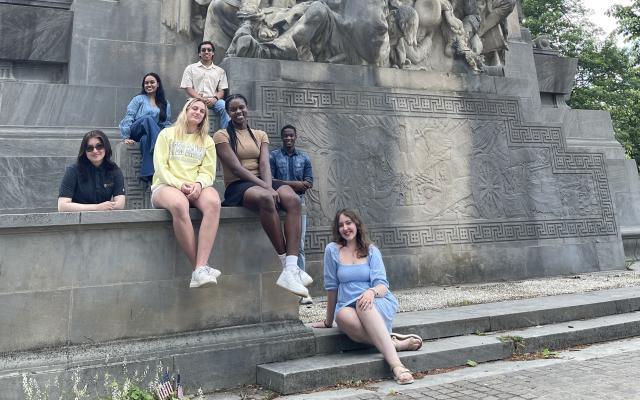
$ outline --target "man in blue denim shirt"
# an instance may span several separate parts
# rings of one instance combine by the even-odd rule
[[[306,212],[304,196],[305,192],[312,187],[313,183],[312,167],[309,156],[305,153],[295,148],[295,142],[297,138],[297,131],[295,127],[291,125],[286,125],[281,130],[281,137],[284,147],[270,152],[270,163],[272,179],[280,180],[291,187],[300,197],[303,211],[301,224],[301,241],[299,249],[298,265],[303,271],[305,268],[304,244],[306,229]],[[311,304],[312,300],[309,296],[300,300],[300,304]]]

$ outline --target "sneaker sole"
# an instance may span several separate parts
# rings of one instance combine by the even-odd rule
[[[203,288],[210,287],[218,283],[217,282],[214,278],[214,280],[208,281],[205,282],[198,285],[199,284],[196,284],[190,283],[190,288]]]
[[[308,290],[302,291],[296,291],[283,285],[279,282],[276,282],[276,285],[280,287],[289,292],[301,297],[308,297],[309,295]]]
[[[212,268],[213,272],[213,275],[212,275],[215,281],[221,274],[221,271],[217,270]],[[217,281],[216,282],[217,284]]]

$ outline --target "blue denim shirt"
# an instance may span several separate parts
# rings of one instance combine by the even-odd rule
[[[302,151],[295,149],[293,154],[289,155],[285,148],[281,148],[270,152],[270,163],[272,178],[285,181],[307,181],[313,184],[313,177],[311,164],[309,156]],[[303,195],[299,196],[303,199]]]

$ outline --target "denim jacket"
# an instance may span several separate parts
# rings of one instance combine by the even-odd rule
[[[302,151],[295,149],[293,154],[289,155],[285,148],[280,148],[270,152],[270,163],[272,178],[285,181],[307,181],[313,184],[313,177],[311,164],[309,156]],[[303,199],[303,195],[299,196]]]

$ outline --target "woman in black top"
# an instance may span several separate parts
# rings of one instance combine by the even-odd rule
[[[119,209],[123,209],[125,204],[125,194],[124,179],[121,169],[111,160],[112,152],[108,138],[102,131],[94,130],[85,134],[82,141],[76,163],[68,167],[61,183],[58,201],[58,211],[63,212],[86,211],[103,211]]]

